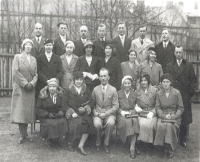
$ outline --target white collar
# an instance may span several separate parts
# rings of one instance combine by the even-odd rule
[[[46,57],[49,58],[50,56],[50,59],[53,53],[51,52],[52,53],[47,53],[45,52]]]
[[[167,46],[169,42],[169,40],[166,42],[163,41],[163,45],[164,44]]]
[[[101,38],[99,37],[100,40],[103,41],[101,40],[105,41],[105,37]]]
[[[125,94],[128,99],[130,92],[130,90],[127,94],[125,90],[124,89]]]
[[[122,35],[119,35],[120,39],[124,39],[125,37],[125,33],[124,35],[120,36]]]
[[[62,35],[59,36],[62,38],[66,38],[66,35],[62,36]]]
[[[39,37],[39,41],[41,40],[42,36],[38,37],[36,35],[35,38],[37,41]]]
[[[180,60],[176,59],[178,64],[180,62],[181,64],[183,59]]]
[[[104,86],[105,89],[105,93],[107,90],[108,84],[105,85],[105,86],[101,84],[102,89],[102,91]]]

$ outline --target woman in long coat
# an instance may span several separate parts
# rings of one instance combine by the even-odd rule
[[[107,44],[105,47],[104,51],[105,53],[105,58],[101,60],[101,68],[105,68],[109,70],[109,74],[110,78],[108,82],[109,82],[109,84],[116,88],[118,90],[120,90],[121,87],[122,73],[120,62],[116,57],[112,56],[113,52],[113,45],[111,44]]]
[[[127,75],[130,75],[133,79],[133,88],[136,89],[137,83],[139,76],[139,63],[136,61],[137,57],[137,52],[135,50],[131,49],[127,52],[129,52],[128,57],[129,55],[129,61],[123,62],[121,63],[122,75],[123,77]]]
[[[46,145],[49,147],[51,146],[60,147],[60,145],[63,140],[63,139],[68,131],[67,121],[62,110],[62,88],[58,86],[59,84],[57,78],[53,78],[48,81],[48,86],[45,87],[41,90],[39,98],[37,104],[36,112],[37,116],[40,121],[40,133],[41,137],[45,140]]]
[[[84,145],[89,135],[89,134],[92,130],[92,126],[91,109],[90,105],[91,101],[91,94],[89,90],[86,86],[84,82],[83,73],[79,71],[75,72],[74,73],[73,78],[74,78],[73,82],[70,84],[69,89],[64,92],[62,107],[64,111],[65,109],[67,119],[69,119],[69,138],[68,136],[69,144],[69,151],[74,151],[74,148],[73,143],[75,139],[80,139],[80,141],[78,146],[78,150],[83,156],[87,155],[86,151],[84,149]]]
[[[163,74],[162,66],[158,63],[156,61],[156,54],[155,49],[154,47],[150,47],[148,50],[148,60],[147,60],[141,64],[140,63],[139,70],[139,74],[141,77],[144,73],[148,73],[150,76],[151,81],[151,85],[158,87],[159,87],[160,82],[160,78]]]
[[[29,123],[34,123],[35,121],[35,88],[38,77],[37,70],[37,63],[35,58],[31,56],[31,50],[33,46],[33,42],[29,39],[25,39],[22,43],[23,52],[20,54],[15,55],[12,68],[13,82],[13,90],[11,104],[11,122],[19,125],[20,134],[20,138],[18,139],[18,143],[22,143],[25,139],[26,140],[32,141],[32,139],[28,137],[27,131],[27,127]]]
[[[74,53],[73,55],[73,51],[75,48],[75,46],[73,42],[71,41],[67,41],[65,45],[66,53],[60,56],[62,63],[64,73],[63,74],[63,78],[61,80],[61,87],[65,89],[68,89],[70,84],[73,80],[73,74],[74,68],[78,59],[78,55],[77,57]]]
[[[134,109],[136,104],[136,93],[133,91],[132,86],[133,79],[132,78],[129,74],[122,79],[122,84],[123,88],[119,91],[118,90],[119,109],[117,114],[117,118],[116,123],[117,128],[120,137],[124,144],[129,136],[130,142],[130,156],[132,159],[135,158],[135,154],[137,153],[137,150],[135,146],[136,139],[138,135],[139,131],[139,126],[138,119],[136,118],[127,118],[126,115],[133,115],[137,113]]]
[[[85,55],[82,56],[78,58],[77,62],[74,69],[74,73],[75,71],[79,71],[83,72],[84,77],[85,79],[85,83],[87,87],[90,91],[92,94],[93,88],[100,84],[99,79],[98,81],[98,76],[100,69],[99,59],[97,57],[93,56],[93,52],[94,46],[92,42],[90,41],[89,41],[85,43],[84,46]]]
[[[138,117],[140,129],[140,132],[137,140],[140,140],[144,142],[153,144],[155,135],[157,120],[156,112],[155,109],[156,99],[157,89],[150,84],[150,77],[148,74],[144,74],[144,75],[140,77],[140,84],[138,87],[136,91],[137,97],[136,101],[137,105],[136,110],[137,111],[140,113],[140,117]],[[137,110],[140,109],[139,111]]]
[[[156,103],[156,109],[158,117],[157,128],[154,144],[155,145],[165,146],[164,147],[164,156],[173,157],[174,153],[173,152],[175,149],[178,142],[178,131],[180,126],[181,120],[181,114],[182,114],[184,110],[183,103],[180,92],[176,89],[171,86],[172,81],[172,77],[169,73],[165,74],[161,77],[162,88],[163,87],[157,94]]]

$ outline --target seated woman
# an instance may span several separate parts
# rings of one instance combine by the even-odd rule
[[[65,136],[68,131],[67,122],[66,118],[64,118],[64,114],[62,110],[61,111],[62,95],[62,91],[61,87],[57,86],[59,85],[57,78],[53,78],[49,80],[48,81],[48,86],[44,87],[40,92],[39,98],[37,103],[36,114],[41,124],[41,128],[40,132],[41,136],[45,141],[48,147],[53,146],[60,147],[60,143]]]
[[[180,126],[181,120],[181,116],[184,110],[182,98],[180,92],[176,89],[171,86],[173,80],[171,75],[167,73],[161,76],[162,89],[157,93],[156,104],[156,109],[158,117],[157,128],[154,144],[155,145],[165,146],[164,147],[164,156],[173,157],[174,153],[173,152],[175,149],[178,142],[178,138],[177,134]]]
[[[69,151],[74,151],[73,143],[75,139],[80,139],[80,141],[78,146],[78,150],[83,156],[87,155],[83,147],[87,139],[92,127],[92,119],[90,115],[91,113],[90,103],[91,101],[91,95],[89,90],[86,86],[84,80],[83,73],[79,71],[75,71],[73,77],[73,81],[70,85],[68,90],[66,90],[63,97],[63,101],[62,108],[65,110],[67,119],[69,119]]]
[[[139,127],[138,120],[139,119],[130,117],[131,118],[126,117],[126,115],[132,115],[136,114],[136,111],[134,110],[136,103],[136,94],[132,89],[132,84],[133,80],[131,76],[127,75],[122,80],[122,84],[123,88],[119,91],[118,92],[119,104],[119,108],[116,122],[117,124],[117,129],[119,133],[119,135],[122,141],[125,143],[127,139],[127,136],[130,140],[130,156],[132,159],[135,158],[137,151],[135,145],[136,139],[138,135],[139,131]]]
[[[136,91],[137,97],[137,102],[136,100],[137,105],[135,109],[140,115],[140,117],[138,117],[139,122],[140,130],[139,136],[137,140],[140,140],[147,143],[153,144],[154,139],[155,135],[157,120],[155,108],[156,99],[157,89],[150,84],[150,78],[149,74],[145,74],[140,77],[140,84],[137,89]]]
[[[133,79],[133,88],[136,89],[137,83],[139,76],[139,63],[136,61],[137,57],[137,53],[134,49],[130,49],[128,52],[130,53],[128,53],[129,59],[129,61],[123,62],[121,64],[122,73],[123,77],[127,75],[130,75]]]

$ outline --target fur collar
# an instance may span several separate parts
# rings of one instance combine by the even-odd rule
[[[42,98],[43,99],[48,97],[49,95],[48,86],[46,86],[40,91],[39,98]],[[58,85],[57,92],[57,96],[58,94],[61,98],[63,94],[63,89],[59,86]]]
[[[82,86],[81,85],[81,90],[80,94],[78,94],[78,93],[75,87],[74,82],[71,82],[70,86],[69,84],[69,91],[76,95],[84,95],[82,94],[85,93],[86,89],[86,86],[84,82]]]

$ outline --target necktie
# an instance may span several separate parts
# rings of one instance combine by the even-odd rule
[[[123,48],[124,46],[124,37],[121,37],[121,41]]]
[[[38,36],[37,42],[38,40],[38,44],[40,44],[40,40]]]
[[[143,44],[143,39],[141,39],[141,44]]]
[[[105,92],[105,87],[103,85],[102,90],[102,92],[103,96],[102,97],[104,102]]]
[[[179,59],[178,61],[178,66],[182,65],[181,64],[181,61]]]
[[[165,42],[164,44],[164,48],[165,50],[167,46]]]
[[[56,104],[56,96],[55,95],[50,97],[52,97],[52,99],[53,103]]]

